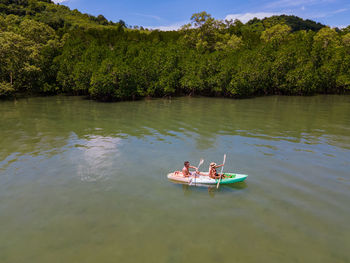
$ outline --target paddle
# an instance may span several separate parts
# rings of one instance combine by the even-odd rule
[[[221,179],[223,175],[222,176],[223,170],[223,169],[225,162],[226,158],[226,154],[224,154],[223,165],[221,169],[221,174],[220,172],[221,175],[218,181],[217,186],[217,190],[219,187],[219,186]]]
[[[204,160],[205,159],[200,159],[200,161],[197,167],[197,171],[202,164],[203,164]],[[191,180],[189,184],[190,185],[192,185],[192,181],[194,180]],[[195,185],[196,183],[196,175],[195,177]]]

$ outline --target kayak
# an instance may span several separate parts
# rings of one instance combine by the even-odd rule
[[[213,179],[208,176],[202,175],[198,177],[194,178],[195,177],[184,177],[181,173],[181,172],[176,174],[174,173],[169,173],[167,176],[169,180],[180,183],[197,184],[217,184],[219,179]],[[230,173],[223,173],[228,177],[226,178],[221,179],[220,184],[231,184],[244,181],[248,176],[249,175]]]

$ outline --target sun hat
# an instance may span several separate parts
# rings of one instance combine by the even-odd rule
[[[210,163],[210,166],[214,166],[218,165],[214,162]]]

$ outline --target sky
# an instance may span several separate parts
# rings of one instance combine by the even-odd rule
[[[205,11],[217,19],[232,19],[239,18],[243,23],[255,17],[262,18],[280,14],[295,15],[306,19],[310,19],[333,27],[337,27],[341,28],[350,25],[350,0],[264,0],[260,1],[256,0],[187,0],[95,0],[54,0],[54,2],[63,4],[73,9],[77,9],[82,12],[94,15],[102,14],[109,20],[117,22],[121,19],[125,21],[127,25],[135,25],[150,28],[157,28],[163,30],[170,30],[177,29],[181,26],[189,22],[191,15],[198,12]]]

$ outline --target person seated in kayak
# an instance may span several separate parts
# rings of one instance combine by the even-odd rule
[[[213,163],[210,163],[208,176],[213,179],[220,179],[225,178],[227,177],[223,174],[218,174],[216,169],[220,167],[224,166],[224,164],[218,165],[216,163],[212,162]]]
[[[193,166],[190,166],[190,165],[189,161],[185,161],[184,164],[184,166],[181,172],[180,171],[175,171],[175,174],[179,174],[182,173],[182,174],[184,177],[197,176],[198,168]],[[195,169],[196,169],[196,172],[190,172],[189,170],[190,168]]]

